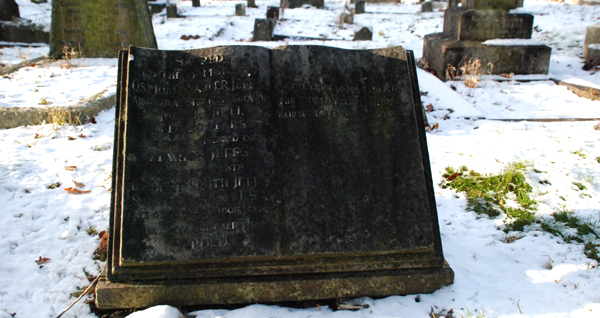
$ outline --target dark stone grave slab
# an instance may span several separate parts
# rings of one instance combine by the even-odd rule
[[[192,0],[192,6],[195,7],[200,7],[201,5],[201,1],[199,0]]]
[[[30,43],[49,43],[49,32],[44,31],[43,27],[30,22],[21,20],[22,21],[0,21],[0,41]]]
[[[245,16],[246,14],[245,10],[246,8],[245,4],[236,4],[235,7],[235,15],[238,16]]]
[[[324,0],[280,0],[280,7],[283,8],[298,8],[303,6],[304,5],[310,5],[317,8],[322,9],[324,9]]]
[[[400,47],[372,50],[349,50],[320,46],[287,46],[270,49],[253,46],[228,46],[186,51],[161,51],[133,47],[120,53],[116,114],[109,251],[106,276],[96,288],[96,301],[99,309],[147,307],[159,304],[180,305],[205,305],[387,296],[400,294],[429,293],[452,283],[454,275],[443,256],[413,53]]]
[[[271,19],[278,20],[279,18],[279,13],[280,7],[268,6],[267,9],[266,17],[267,19]]]
[[[362,27],[360,28],[356,28],[353,40],[356,41],[371,41],[372,39],[373,34],[371,29],[367,27]]]
[[[77,50],[85,57],[99,57],[114,58],[118,56],[118,51],[133,45],[151,48],[157,48],[156,41],[153,30],[147,0],[112,0],[100,1],[78,0],[52,0],[52,17],[50,37],[50,55],[56,58],[62,57],[64,47]]]
[[[355,14],[364,14],[365,12],[365,1],[361,0],[360,0],[356,2],[355,7]]]
[[[271,41],[273,38],[273,33],[276,22],[276,19],[255,19],[253,37],[253,41]]]
[[[433,2],[431,1],[426,1],[421,4],[421,12],[433,12]]]
[[[18,18],[20,18],[20,14],[18,5],[15,0],[0,0],[0,21],[12,21]]]

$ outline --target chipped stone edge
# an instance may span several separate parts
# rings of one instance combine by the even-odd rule
[[[81,101],[72,106],[60,106],[33,108],[25,107],[0,108],[0,128],[13,128],[28,125],[36,125],[50,122],[49,118],[49,114],[57,110],[64,115],[68,114],[76,123],[78,119],[82,124],[89,118],[96,116],[100,111],[108,109],[112,107],[116,104],[116,93],[105,96],[111,88],[107,88],[101,92],[96,94],[91,97]]]

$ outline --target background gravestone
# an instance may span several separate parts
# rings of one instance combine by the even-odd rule
[[[115,131],[111,216],[107,276],[96,288],[96,301],[99,309],[146,307],[158,304],[185,305],[252,303],[428,293],[452,283],[454,275],[443,256],[417,78],[413,53],[400,47],[372,50],[349,50],[320,46],[286,46],[273,49],[254,46],[226,46],[185,51],[164,51],[135,48],[120,52]]]
[[[245,16],[246,14],[245,10],[246,8],[245,4],[236,4],[235,7],[235,15],[238,16]]]
[[[253,41],[271,41],[273,37],[273,33],[276,23],[276,19],[255,19],[253,35]]]
[[[13,0],[0,0],[0,21],[12,21],[17,18],[20,18],[19,8],[17,3]]]
[[[301,7],[306,4],[321,9],[325,8],[324,7],[324,0],[280,0],[280,7],[283,8],[297,8]]]
[[[280,8],[279,7],[269,6],[267,8],[266,18],[269,19],[279,20],[279,12]]]
[[[152,27],[151,18],[146,0],[111,0],[99,1],[77,0],[52,0],[52,17],[50,37],[50,55],[56,58],[62,57],[64,48],[74,49],[79,52],[85,57],[99,57],[114,58],[118,56],[118,51],[133,45],[151,48],[158,48]]]
[[[365,12],[365,2],[364,0],[360,0],[356,2],[355,7],[355,14],[364,14]]]
[[[587,60],[588,58],[589,45],[593,44],[600,43],[600,23],[586,27],[586,34],[584,42],[583,51],[583,58]]]
[[[486,40],[497,39],[531,39],[533,23],[533,16],[529,14],[507,12],[519,6],[517,0],[471,0],[463,1],[464,6],[458,7],[458,0],[448,0],[447,8],[445,12],[443,32],[425,35],[424,40],[423,57],[436,72],[439,77],[444,78],[449,65],[458,69],[470,61],[480,60],[481,65],[493,64],[492,74],[512,73],[517,74],[548,74],[551,48],[542,44],[519,44],[511,41],[507,45],[495,44],[483,44]]]
[[[200,7],[201,5],[201,4],[200,0],[192,0],[192,6],[195,7]]]

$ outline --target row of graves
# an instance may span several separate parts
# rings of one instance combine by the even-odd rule
[[[401,47],[370,50],[348,50],[323,46],[284,46],[271,49],[255,46],[226,46],[180,51],[157,50],[147,0],[111,0],[107,1],[53,0],[50,55],[61,56],[63,46],[78,47],[86,57],[118,57],[119,65],[116,99],[112,192],[107,267],[96,289],[96,304],[99,309],[139,308],[168,303],[175,306],[265,303],[429,293],[453,283],[454,274],[443,255],[414,55]],[[544,45],[486,45],[489,39],[531,39],[533,15],[508,13],[520,4],[517,0],[467,0],[459,7],[456,0],[448,0],[443,32],[426,35],[423,55],[442,78],[448,64],[457,66],[465,60],[477,58],[495,65],[494,73],[543,74],[547,72],[551,49]],[[323,8],[323,1],[283,0],[282,7],[292,8],[308,4]],[[280,9],[274,8],[267,19],[255,22],[271,28]]]

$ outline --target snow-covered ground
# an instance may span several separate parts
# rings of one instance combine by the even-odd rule
[[[534,39],[553,47],[549,76],[531,82],[499,81],[484,77],[477,89],[468,88],[461,81],[444,83],[420,69],[418,73],[423,102],[434,109],[428,113],[428,121],[440,127],[427,135],[445,257],[456,274],[455,283],[428,295],[393,296],[378,300],[362,299],[371,307],[355,312],[334,312],[326,306],[304,309],[254,305],[234,310],[205,310],[187,314],[198,318],[275,317],[289,318],[382,317],[425,318],[452,309],[455,317],[522,317],[550,318],[600,317],[600,273],[597,262],[586,257],[581,244],[570,243],[534,228],[522,233],[524,237],[511,243],[502,243],[508,234],[498,229],[503,219],[482,218],[467,210],[464,194],[438,187],[444,168],[465,166],[482,173],[497,173],[513,162],[527,162],[527,179],[533,187],[539,218],[545,218],[555,211],[568,210],[581,219],[600,225],[600,172],[597,122],[501,122],[488,119],[515,118],[600,118],[600,102],[580,98],[548,79],[553,78],[600,86],[600,74],[581,70],[581,55],[586,26],[600,22],[600,6],[578,6],[555,2],[526,0],[525,7],[516,11],[534,13]],[[71,294],[89,284],[88,278],[98,275],[105,263],[91,259],[99,241],[93,230],[105,230],[108,226],[114,119],[114,109],[98,114],[96,122],[74,127],[48,124],[0,130],[0,314],[0,318],[21,317],[55,317],[75,299]],[[356,49],[402,45],[422,57],[422,39],[425,34],[442,31],[443,12],[420,13],[416,4],[367,4],[366,11],[377,13],[355,16],[355,24],[373,27],[374,41],[322,41],[250,42],[254,19],[264,17],[268,5],[279,5],[277,0],[259,1],[257,9],[246,8],[247,17],[233,17],[235,1],[203,1],[201,8],[193,8],[190,1],[173,1],[188,18],[167,20],[161,13],[153,16],[154,29],[160,49],[182,49],[226,45],[261,45],[270,47],[288,44],[317,44]],[[117,72],[116,59],[84,59],[70,61],[75,67],[63,67],[64,61],[36,67],[27,67],[0,79],[0,107],[37,107],[42,98],[56,107],[69,105],[115,85]],[[343,2],[327,0],[325,10],[310,8],[286,9],[274,33],[279,34],[351,40],[354,26],[337,24],[343,9]],[[0,47],[0,63],[10,65],[48,53],[48,46],[38,48]],[[35,4],[25,0],[18,0],[22,16],[50,28],[50,4]],[[155,307],[131,317],[177,317],[178,310],[167,307]],[[74,306],[64,317],[96,317],[82,301]],[[83,195],[65,192],[66,187],[76,187],[81,182]],[[200,39],[184,41],[181,35],[199,35]],[[572,182],[584,184],[587,189],[581,192]],[[37,264],[41,256],[50,260]]]

